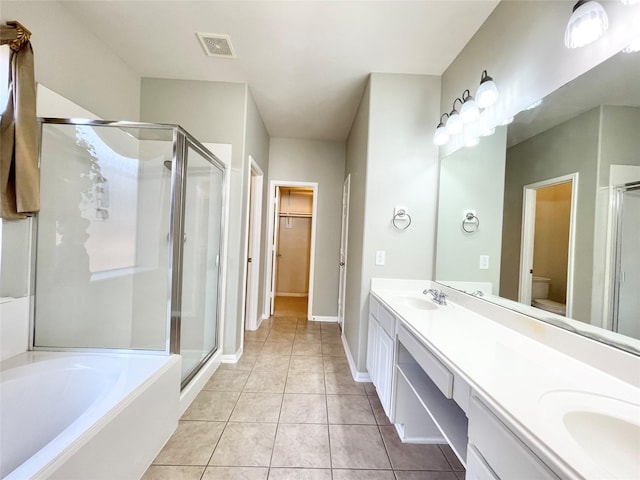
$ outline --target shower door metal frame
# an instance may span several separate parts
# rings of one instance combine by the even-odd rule
[[[147,355],[168,354],[180,354],[180,346],[183,242],[175,241],[176,235],[184,234],[184,219],[187,152],[189,145],[214,166],[222,170],[222,184],[227,184],[228,166],[179,125],[141,122],[71,119],[38,117],[40,140],[43,126],[47,124],[105,127],[128,129],[172,130],[172,155],[168,253],[167,280],[170,294],[167,304],[165,350],[152,350],[124,348],[72,347],[35,346],[35,339],[35,299],[37,248],[38,216],[33,217],[31,228],[30,276],[29,280],[30,304],[29,349],[36,351],[74,351],[94,353],[129,353]],[[221,287],[222,283],[220,263],[218,267],[218,301],[217,305],[216,348],[201,361],[191,374],[182,381],[181,388],[185,386],[208,360],[220,349],[220,332],[222,324],[221,295]],[[222,198],[222,210],[220,230],[220,250],[223,251],[225,244],[225,228],[226,192],[223,187],[221,194]],[[39,144],[39,161],[42,154],[42,142]]]

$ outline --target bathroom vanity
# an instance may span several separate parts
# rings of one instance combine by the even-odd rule
[[[422,291],[433,286],[430,281],[373,279],[371,285],[367,366],[385,411],[405,443],[448,443],[466,467],[468,479],[525,479],[638,478],[640,472],[640,359],[636,357],[636,382],[616,377],[491,318],[491,309],[502,308],[448,289],[447,305],[437,305]],[[542,324],[536,335],[553,338],[554,326]],[[593,343],[585,349],[611,348]],[[470,307],[469,302],[477,302],[480,308]]]

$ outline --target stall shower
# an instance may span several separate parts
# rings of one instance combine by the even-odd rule
[[[34,223],[32,283],[34,298],[32,306],[32,348],[45,350],[86,349],[99,351],[116,350],[155,353],[180,353],[182,357],[182,382],[184,386],[219,347],[220,289],[226,166],[180,126],[126,122],[83,121],[72,119],[41,119],[41,211]]]

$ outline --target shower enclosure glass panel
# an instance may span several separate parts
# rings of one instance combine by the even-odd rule
[[[151,130],[139,129],[132,130],[103,126],[44,123],[42,127],[41,150],[41,188],[42,208],[38,216],[35,243],[36,263],[34,313],[34,346],[58,348],[104,348],[167,350],[168,266],[167,234],[169,230],[171,190],[170,177],[162,162],[173,157],[173,132],[172,128]]]
[[[217,349],[218,343],[217,337],[219,284],[222,224],[223,178],[224,172],[221,167],[213,164],[203,157],[199,150],[187,140],[185,199],[184,210],[184,223],[182,285],[182,307],[180,339],[180,350],[182,358],[183,383],[187,382],[201,364]]]

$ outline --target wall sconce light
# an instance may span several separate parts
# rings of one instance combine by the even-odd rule
[[[632,40],[630,44],[625,47],[622,51],[625,53],[632,53],[640,51],[640,36]]]
[[[486,70],[484,70],[481,75],[480,85],[479,86],[476,95],[476,103],[479,108],[484,109],[489,107],[496,103],[498,96],[498,92],[497,87],[492,78],[488,75]]]
[[[580,0],[573,6],[573,12],[568,23],[565,34],[565,44],[567,48],[579,48],[593,42],[602,36],[608,27],[608,17],[602,5],[593,0]]]
[[[640,3],[640,0],[622,0],[622,3],[625,5],[634,5],[638,3]]]
[[[446,125],[447,132],[451,135],[455,135],[461,132],[463,128],[463,122],[459,112],[456,109],[456,102],[462,103],[462,100],[460,98],[456,98],[453,103],[453,107],[451,112],[449,113],[448,118]]]
[[[460,116],[464,125],[475,121],[480,117],[480,111],[478,106],[474,99],[475,98],[470,95],[470,91],[468,89],[463,92],[462,99],[463,103],[460,112]]]
[[[441,115],[440,120],[433,137],[433,143],[438,146],[444,145],[450,140],[450,136],[445,125],[442,120],[445,115],[448,119],[449,115],[445,113]]]

